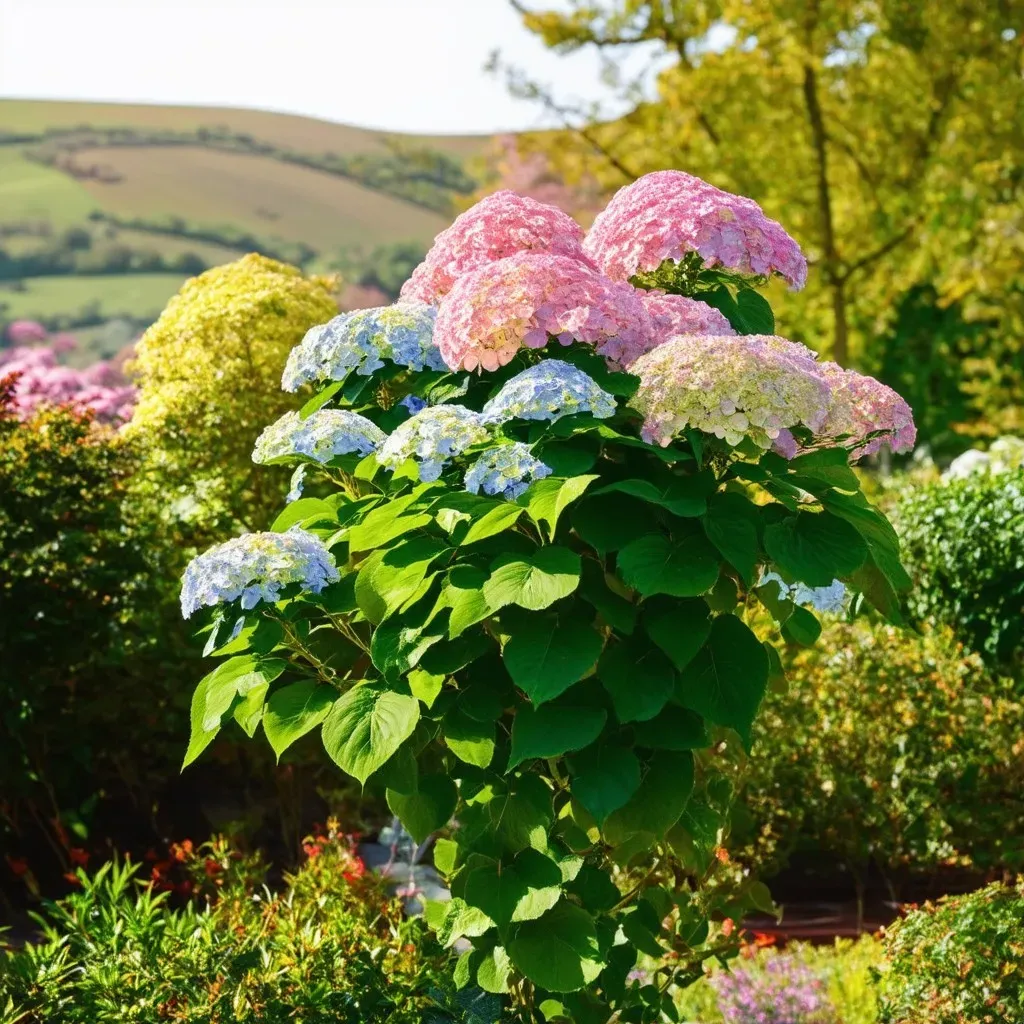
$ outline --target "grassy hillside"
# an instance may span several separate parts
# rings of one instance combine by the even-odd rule
[[[344,266],[350,276],[362,263],[379,267],[381,250],[426,248],[474,183],[465,168],[489,146],[487,137],[400,137],[304,117],[249,110],[0,99],[0,335],[9,320],[32,316],[57,327],[95,331],[105,317],[128,318],[140,327],[151,320],[186,276],[254,249],[316,269]]]

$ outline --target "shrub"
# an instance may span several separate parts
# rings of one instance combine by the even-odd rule
[[[78,872],[79,890],[59,902],[46,904],[37,920],[43,936],[20,949],[8,949],[0,962],[0,1014],[7,998],[13,1005],[5,1020],[31,1024],[60,1020],[66,1024],[151,1024],[162,1021],[196,1024],[284,1024],[298,1019],[311,1024],[421,1024],[431,1018],[448,1021],[462,1018],[448,998],[441,968],[448,957],[427,936],[421,921],[404,919],[400,902],[388,897],[379,879],[365,872],[351,842],[332,828],[315,843],[315,853],[275,892],[264,885],[266,870],[258,859],[241,857],[219,841],[194,851],[186,845],[174,848],[180,867],[194,881],[196,898],[174,910],[170,893],[140,883],[137,864],[106,864],[93,876]]]
[[[1024,468],[998,473],[976,473],[960,479],[951,479],[906,493],[894,513],[902,541],[905,560],[916,584],[907,601],[916,619],[952,625],[960,639],[994,665],[1024,666]]]
[[[967,895],[948,897],[914,910],[888,930],[885,939],[885,953],[880,975],[880,1021],[884,1024],[1003,1024],[1024,1019],[1024,881],[1013,886],[996,883]]]
[[[304,277],[297,269],[254,254],[189,280],[139,342],[134,367],[139,383],[138,405],[127,435],[138,442],[145,456],[142,480],[151,497],[199,529],[232,530],[266,524],[286,490],[281,480],[268,478],[251,460],[252,442],[264,424],[289,407],[279,385],[286,357],[310,327],[336,314],[329,279]]]
[[[271,530],[231,539],[194,559],[183,578],[182,613],[214,608],[206,651],[222,660],[195,688],[187,763],[195,761],[229,721],[265,736],[277,754],[313,731],[343,773],[378,788],[417,842],[443,830],[435,858],[454,897],[427,910],[444,945],[470,940],[454,978],[506,996],[517,1020],[656,1021],[672,1013],[671,986],[688,984],[708,956],[727,956],[735,941],[725,922],[768,900],[752,879],[714,889],[731,788],[720,766],[724,736],[747,742],[769,679],[778,674],[777,633],[813,644],[820,624],[800,602],[851,585],[893,618],[905,579],[894,531],[864,497],[849,462],[888,440],[900,450],[914,440],[909,410],[894,392],[774,335],[772,311],[753,286],[776,271],[797,288],[807,270],[798,245],[752,203],[677,172],[660,172],[621,190],[586,237],[565,213],[504,191],[487,198],[445,230],[401,292],[414,303],[348,314],[309,334],[287,360],[284,384],[317,389],[304,406],[266,427],[253,457],[307,471],[322,483],[322,497],[291,500]],[[641,951],[665,958],[647,985],[629,977]],[[760,605],[773,617],[768,643],[752,629]],[[655,296],[634,285],[637,271],[673,294]]]
[[[836,855],[860,878],[872,863],[889,873],[903,869],[921,871],[952,864],[986,869],[996,865],[1024,866],[1024,846],[1017,825],[1024,815],[1024,774],[1020,725],[1024,712],[1012,681],[992,675],[977,656],[964,651],[944,629],[918,635],[865,621],[832,623],[825,628],[819,646],[787,657],[788,691],[770,694],[755,730],[754,755],[749,761],[743,796],[746,848],[738,855],[769,873],[797,851]]]

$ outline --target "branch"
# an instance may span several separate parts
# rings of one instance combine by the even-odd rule
[[[920,218],[914,218],[905,229],[871,252],[849,266],[842,275],[840,280],[845,282],[855,273],[887,254],[911,237],[919,223]]]

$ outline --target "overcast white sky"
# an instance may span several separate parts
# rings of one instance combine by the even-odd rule
[[[534,104],[511,97],[502,81],[484,72],[483,65],[494,48],[537,80],[552,85],[559,97],[597,100],[610,95],[600,83],[599,59],[593,54],[553,55],[525,30],[506,0],[221,0],[0,0],[0,96],[243,106],[305,114],[353,124],[396,131],[461,133],[530,128],[552,123]],[[538,0],[537,6],[556,6],[559,0]]]

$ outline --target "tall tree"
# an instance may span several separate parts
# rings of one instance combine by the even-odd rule
[[[1021,72],[1022,9],[1019,0],[572,0],[558,10],[541,10],[513,0],[527,27],[560,53],[595,47],[611,61],[639,48],[650,51],[662,62],[654,99],[641,100],[615,122],[581,121],[513,72],[513,85],[566,114],[567,130],[530,139],[570,178],[595,175],[609,189],[656,168],[681,167],[730,190],[753,196],[801,241],[813,266],[807,292],[781,301],[783,320],[797,336],[843,363],[864,357],[864,341],[884,326],[877,313],[918,281],[938,279],[940,297],[1006,291],[1006,246],[1017,245],[1005,225],[1019,221],[1024,174],[1024,87]],[[973,254],[992,245],[1004,252],[1000,280],[979,276]]]

